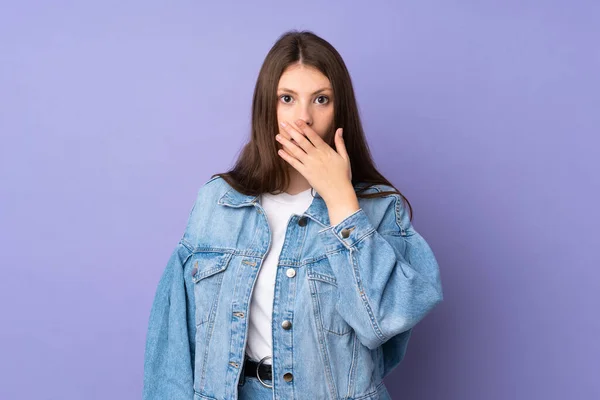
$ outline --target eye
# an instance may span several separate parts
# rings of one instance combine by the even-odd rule
[[[279,95],[280,99],[286,98],[290,98],[291,100],[291,96],[286,94],[280,96]],[[285,104],[289,104],[288,102],[284,101]]]
[[[328,96],[320,95],[322,96],[318,96],[315,100],[317,104],[324,105],[328,104],[330,100]],[[290,104],[292,99],[293,99],[291,95],[285,94],[279,96],[279,99],[282,99],[284,104]],[[324,99],[324,101],[319,101],[319,99]]]
[[[317,100],[321,98],[326,99],[326,102],[324,103],[318,103],[321,104],[327,104],[329,102],[329,98],[326,96],[320,96],[316,98],[318,99]]]

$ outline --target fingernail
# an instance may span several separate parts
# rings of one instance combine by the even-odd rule
[[[282,121],[280,124],[282,127],[286,127],[288,125],[286,123]]]

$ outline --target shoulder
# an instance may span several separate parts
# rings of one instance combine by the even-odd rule
[[[358,183],[354,185],[354,187],[357,194],[367,194],[369,195],[381,193],[381,195],[377,196],[362,198],[360,199],[368,202],[376,203],[378,207],[387,207],[392,206],[403,208],[404,197],[401,194],[397,192],[395,188],[389,185],[383,184],[374,184]]]
[[[380,228],[389,231],[398,231],[403,233],[411,227],[410,215],[408,206],[405,197],[396,191],[394,187],[384,184],[372,184],[358,183],[353,186],[357,189],[369,187],[359,193],[364,194],[374,194],[388,192],[395,192],[368,198],[359,198],[359,202],[361,206],[374,220]]]
[[[204,191],[218,191],[222,189],[228,190],[227,189],[229,188],[229,184],[220,176],[214,176],[206,181],[200,186],[199,190]]]
[[[231,188],[229,184],[220,176],[215,176],[202,183],[198,189],[197,193],[197,197],[196,202],[200,201],[215,200],[221,197],[225,192]]]
[[[195,200],[191,209],[188,224],[196,223],[201,218],[203,214],[209,214],[216,208],[218,200],[230,187],[228,183],[223,179],[219,175],[208,180],[201,184],[197,191]]]
[[[200,245],[202,238],[206,237],[210,234],[209,230],[212,225],[211,221],[219,220],[218,216],[221,209],[218,204],[219,199],[230,187],[224,179],[218,176],[209,179],[200,185],[194,202],[191,208],[185,230],[183,236],[183,240],[189,248],[195,248]]]
[[[374,184],[363,182],[358,182],[353,185],[356,191],[363,189],[363,188],[367,188],[362,191],[362,193],[375,193],[380,192],[395,191],[395,190],[392,186],[384,184]]]

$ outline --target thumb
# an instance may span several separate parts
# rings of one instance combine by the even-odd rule
[[[338,128],[338,130],[336,130],[335,138],[335,142],[336,150],[345,160],[348,160],[348,155],[342,135],[343,133],[343,128]]]

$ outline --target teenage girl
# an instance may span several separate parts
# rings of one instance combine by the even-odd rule
[[[145,356],[144,399],[390,399],[383,380],[402,360],[412,329],[443,297],[437,260],[424,238],[412,226],[412,208],[404,196],[377,171],[369,151],[359,115],[350,76],[340,55],[328,42],[309,31],[291,31],[281,36],[270,50],[259,73],[253,97],[251,136],[231,171],[216,174],[200,188],[184,232],[167,265],[159,283],[149,321]]]

